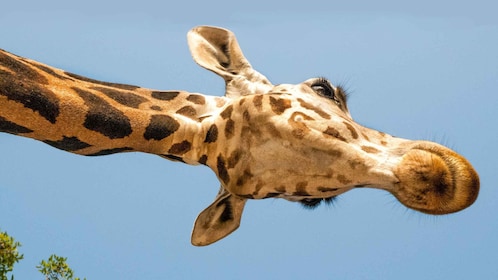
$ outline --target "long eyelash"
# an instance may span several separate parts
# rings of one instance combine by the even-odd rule
[[[336,87],[336,94],[344,98],[342,99],[347,102],[350,96],[350,93],[341,86],[339,85],[337,86]]]
[[[330,92],[334,92],[335,96],[341,100],[346,104],[349,98],[350,94],[346,88],[342,85],[340,84],[334,87],[336,88],[334,91],[334,88],[328,79],[324,77],[318,77],[313,84],[315,85],[319,84],[323,84],[327,86],[332,91]]]
[[[350,83],[349,79],[346,79],[346,80],[335,83],[336,87],[338,88],[338,92],[340,92],[344,97],[345,101],[348,101],[351,95],[352,96],[354,94],[354,90],[351,89]]]
[[[315,84],[323,84],[327,85],[330,89],[333,89],[333,87],[332,87],[330,82],[327,78],[323,77],[318,77],[314,83]]]
[[[313,83],[313,85],[324,85],[328,88],[330,92],[334,93],[335,92],[333,87],[332,86],[330,82],[327,78],[323,77],[318,77]]]

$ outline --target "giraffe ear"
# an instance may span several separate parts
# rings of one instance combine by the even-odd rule
[[[268,92],[272,85],[265,76],[254,70],[243,54],[240,48],[235,36],[231,31],[221,28],[205,26],[201,26],[193,29],[187,34],[189,48],[195,61],[201,66],[215,73],[224,78],[227,87],[226,92],[226,96],[237,96]]]
[[[195,222],[191,238],[191,243],[196,246],[205,246],[213,243],[225,237],[234,231],[239,227],[244,206],[246,202],[246,199],[236,197],[231,194],[222,187],[215,201],[210,206],[200,213]]]

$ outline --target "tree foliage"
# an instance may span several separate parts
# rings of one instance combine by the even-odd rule
[[[49,257],[48,261],[42,260],[36,268],[44,275],[46,280],[81,280],[77,277],[73,278],[74,273],[67,263],[67,258],[61,257],[54,254]]]
[[[0,231],[0,280],[8,280],[7,274],[12,272],[15,263],[19,262],[23,258],[23,254],[20,254],[17,249],[21,246],[20,242],[15,241],[15,239],[7,234],[7,232]],[[11,275],[11,280],[15,279]]]
[[[10,236],[5,232],[0,231],[0,280],[9,280],[7,275],[12,272],[15,264],[24,258],[23,254],[20,254],[17,249],[21,247],[21,243],[16,241],[13,237]],[[67,263],[67,258],[61,257],[54,254],[50,256],[48,260],[42,260],[36,268],[45,276],[45,280],[81,280],[78,277],[74,278],[74,273]],[[14,280],[14,276],[11,274],[10,280]]]

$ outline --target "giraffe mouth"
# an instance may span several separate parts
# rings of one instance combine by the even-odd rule
[[[477,198],[479,190],[479,179],[478,175],[468,161],[448,148],[442,146],[431,142],[416,142],[418,143],[414,146],[403,155],[401,161],[395,169],[394,172],[399,180],[395,185],[391,192],[401,203],[410,208],[429,214],[446,214],[459,211],[471,205]]]

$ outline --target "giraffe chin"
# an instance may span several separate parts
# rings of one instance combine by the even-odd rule
[[[431,142],[418,142],[409,150],[403,155],[401,161],[397,166],[394,172],[399,181],[394,187],[391,192],[401,203],[410,208],[424,213],[437,215],[453,213],[464,209],[471,205],[477,198],[479,190],[479,177],[474,169],[467,160],[448,148],[442,146]]]

